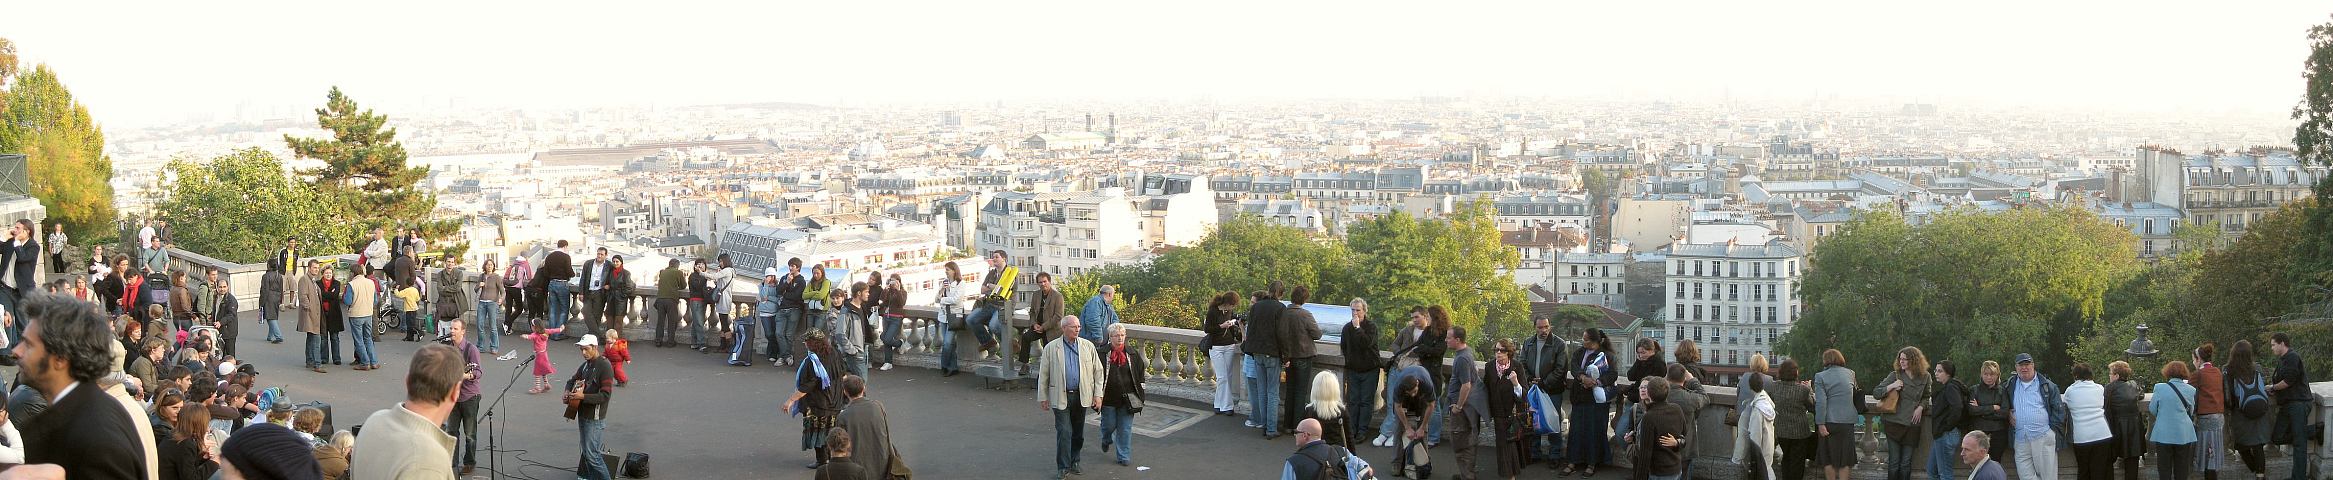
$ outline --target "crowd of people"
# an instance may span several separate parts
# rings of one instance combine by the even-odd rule
[[[258,386],[258,368],[235,357],[240,304],[219,271],[172,269],[159,222],[141,231],[135,258],[95,248],[89,276],[29,287],[40,251],[61,264],[62,231],[39,247],[36,224],[17,222],[0,252],[0,322],[22,373],[0,422],[0,462],[4,478],[244,478],[449,477],[476,469],[480,359],[504,353],[500,336],[515,334],[532,346],[533,395],[558,390],[581,434],[579,478],[612,478],[600,439],[615,390],[625,386],[632,345],[622,334],[636,304],[653,334],[643,345],[720,354],[727,365],[794,368],[794,392],[781,407],[803,424],[799,445],[818,478],[898,478],[910,473],[888,434],[887,412],[866,394],[868,374],[895,368],[909,306],[937,311],[943,376],[961,373],[954,332],[969,332],[983,358],[1020,360],[1019,373],[1035,376],[1039,405],[1056,419],[1056,474],[1082,476],[1086,418],[1100,415],[1100,448],[1122,467],[1133,465],[1133,421],[1147,403],[1145,358],[1130,347],[1110,286],[1072,312],[1048,273],[1035,274],[1027,329],[1009,323],[1019,274],[1002,251],[986,252],[987,276],[970,279],[951,261],[935,295],[911,301],[897,274],[838,279],[795,258],[751,281],[727,258],[665,262],[645,296],[621,257],[601,248],[578,266],[562,241],[541,261],[482,262],[473,282],[459,259],[425,260],[420,232],[376,230],[345,273],[327,260],[302,258],[293,239],[268,258],[255,313],[269,343],[282,343],[279,318],[305,336],[303,368],[320,375],[343,363],[358,371],[380,370],[376,332],[403,333],[406,341],[439,340],[418,348],[404,380],[406,401],[371,414],[360,427],[328,432],[329,411],[292,405]],[[1316,472],[1370,469],[1362,447],[1389,448],[1384,469],[1394,477],[1434,478],[1430,448],[1452,443],[1454,478],[1475,479],[1479,447],[1491,447],[1489,474],[1516,479],[1528,465],[1546,464],[1559,476],[1590,476],[1606,465],[1629,464],[1635,477],[1663,480],[1693,476],[1696,417],[1709,406],[1711,376],[1694,341],[1636,340],[1626,354],[1598,328],[1568,342],[1542,317],[1524,339],[1490,339],[1478,353],[1444,306],[1415,306],[1398,326],[1376,326],[1366,301],[1354,298],[1337,346],[1343,369],[1318,368],[1322,322],[1312,317],[1310,288],[1272,282],[1265,291],[1218,294],[1202,313],[1203,346],[1219,379],[1211,402],[1217,415],[1239,415],[1265,439],[1293,432],[1298,449],[1281,467],[1283,478],[1315,478]],[[1840,351],[1824,351],[1816,368],[1753,355],[1747,372],[1733,379],[1730,465],[1748,478],[1804,479],[1812,463],[1828,479],[1844,479],[1858,460],[1854,438],[1866,414],[1879,419],[1890,479],[1929,478],[2053,478],[2060,450],[2069,450],[2081,478],[2136,478],[2139,458],[2148,455],[2162,479],[2217,478],[2231,449],[2255,478],[2266,479],[2265,448],[2275,444],[2307,452],[2308,376],[2290,338],[2280,334],[2265,342],[2266,360],[2249,339],[2222,351],[2209,342],[2164,365],[2147,388],[2125,362],[2073,366],[2064,386],[2036,372],[2031,355],[2017,355],[2006,372],[1995,360],[1975,360],[1976,379],[1958,377],[1965,364],[1927,359],[1918,347],[1904,347],[1878,385],[1860,385]],[[570,341],[584,358],[562,385],[549,347]],[[2295,454],[2292,478],[2304,479],[2309,456]],[[1388,349],[1378,345],[1384,328],[1396,329]]]
[[[1283,301],[1276,282],[1239,315],[1238,296],[1227,291],[1204,310],[1204,342],[1219,377],[1213,401],[1218,414],[1235,414],[1234,379],[1245,378],[1249,425],[1269,439],[1293,427],[1300,449],[1283,464],[1283,478],[1303,479],[1320,470],[1366,467],[1354,452],[1362,445],[1392,449],[1392,477],[1434,478],[1427,447],[1452,443],[1457,479],[1476,478],[1476,431],[1490,429],[1497,476],[1515,479],[1528,464],[1545,463],[1562,476],[1589,476],[1614,461],[1616,444],[1639,479],[1692,478],[1696,465],[1692,448],[1699,417],[1711,400],[1704,382],[1714,382],[1693,340],[1678,341],[1670,353],[1658,339],[1639,338],[1625,358],[1601,329],[1587,329],[1575,345],[1555,336],[1548,319],[1537,319],[1530,338],[1492,340],[1489,361],[1481,362],[1442,306],[1412,308],[1385,358],[1365,302],[1356,298],[1339,346],[1346,366],[1340,374],[1307,375],[1312,319],[1294,314],[1308,299],[1300,286]],[[1981,480],[2003,479],[2009,471],[2026,480],[2057,478],[2060,452],[2070,449],[2080,479],[2138,478],[2139,457],[2147,455],[2161,479],[2220,478],[2232,450],[2255,479],[2268,479],[2267,446],[2290,446],[2293,480],[2309,478],[2309,377],[2290,337],[2278,332],[2257,352],[2252,340],[2239,340],[2225,353],[2209,342],[2166,364],[2147,388],[2126,362],[2072,365],[2073,383],[2062,385],[2037,372],[2031,354],[2018,354],[2007,372],[1994,360],[1978,360],[1974,382],[1958,376],[1962,366],[1945,360],[1931,362],[1918,347],[1903,347],[1878,385],[1861,385],[1839,350],[1827,350],[1810,373],[1793,358],[1774,363],[1754,354],[1746,371],[1734,379],[1733,403],[1724,420],[1732,439],[1730,463],[1746,479],[1804,479],[1812,463],[1826,479],[1844,480],[1859,460],[1854,436],[1868,414],[1881,426],[1888,478],[1909,480],[1919,470],[1930,480],[1956,479],[1961,471]],[[1381,397],[1384,418],[1370,441],[1371,408]],[[1075,441],[1063,441],[1065,470],[1075,474]],[[1282,408],[1295,402],[1305,405],[1293,419]]]

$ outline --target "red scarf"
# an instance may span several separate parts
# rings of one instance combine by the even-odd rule
[[[1108,359],[1110,363],[1118,365],[1128,365],[1129,359],[1124,350],[1124,344],[1114,345]]]

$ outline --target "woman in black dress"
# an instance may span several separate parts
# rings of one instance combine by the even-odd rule
[[[1525,429],[1529,424],[1529,403],[1524,400],[1522,386],[1526,384],[1522,373],[1514,362],[1517,345],[1510,339],[1499,339],[1495,345],[1492,364],[1485,370],[1481,382],[1488,408],[1487,414],[1494,426],[1496,463],[1498,475],[1511,480],[1517,477],[1530,456],[1524,441]]]

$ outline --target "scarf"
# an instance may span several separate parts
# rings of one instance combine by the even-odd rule
[[[1128,365],[1130,362],[1129,358],[1124,349],[1124,345],[1120,344],[1113,347],[1107,360],[1114,365]]]

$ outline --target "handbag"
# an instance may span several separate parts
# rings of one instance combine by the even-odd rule
[[[885,467],[887,478],[899,480],[907,480],[912,478],[912,471],[905,465],[901,455],[897,451],[895,447],[892,447],[889,452],[887,466]]]
[[[1866,411],[1861,413],[1876,415],[1894,414],[1897,411],[1900,398],[1900,389],[1891,391],[1879,399],[1874,406],[1870,407]]]

